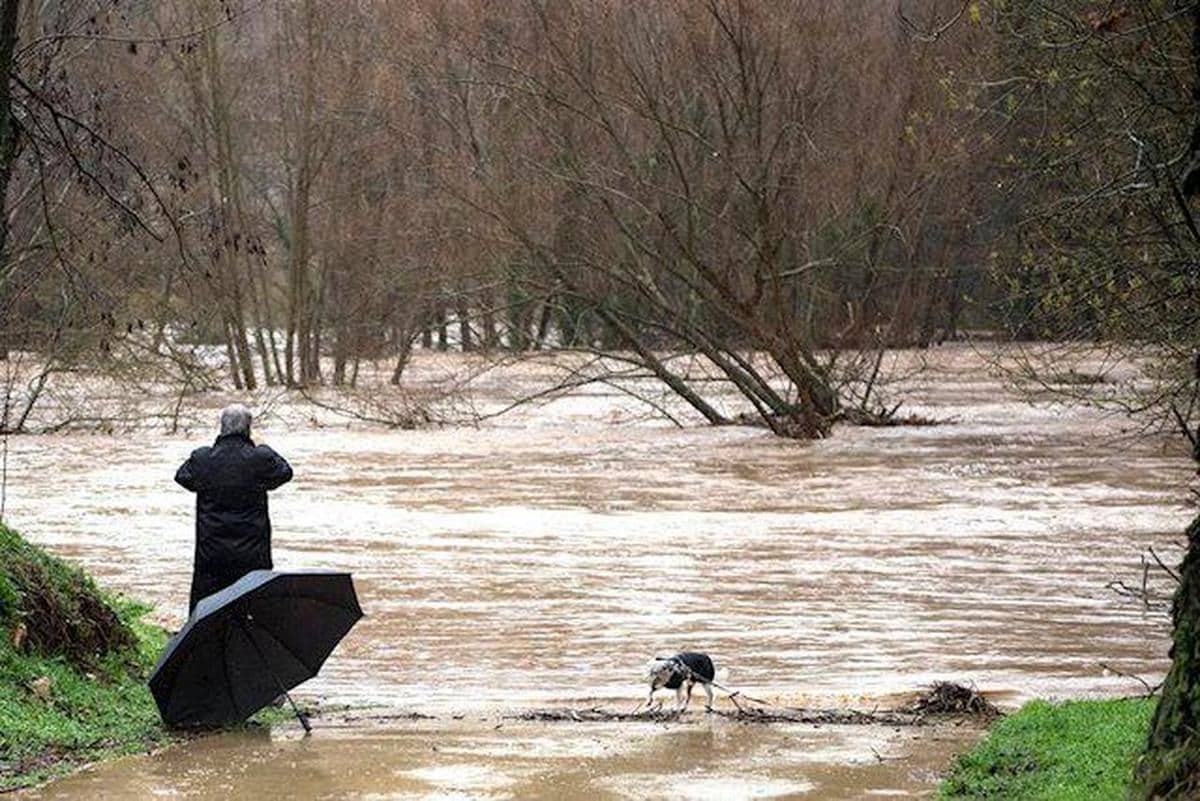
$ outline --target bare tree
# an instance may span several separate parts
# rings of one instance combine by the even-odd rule
[[[619,13],[587,3],[511,3],[500,16],[514,24],[465,26],[459,33],[458,72],[444,80],[446,116],[460,142],[478,160],[470,182],[449,185],[462,204],[503,229],[523,267],[511,273],[510,342],[523,349],[546,339],[552,321],[559,320],[558,336],[578,345],[580,329],[597,328],[600,342],[585,337],[584,347],[623,352],[654,374],[712,424],[729,420],[693,386],[699,375],[684,375],[662,351],[696,352],[748,401],[755,417],[782,435],[822,437],[842,414],[843,387],[860,377],[842,351],[897,341],[887,326],[903,309],[879,301],[913,296],[924,272],[934,197],[943,186],[924,172],[945,153],[915,147],[901,135],[929,102],[919,84],[936,74],[937,65],[923,63],[891,15],[868,15],[866,23],[840,5],[790,4],[783,9],[750,3],[619,4]],[[839,291],[845,272],[861,270],[866,285]],[[862,50],[879,54],[866,63],[845,56]],[[893,70],[897,57],[911,70]]]

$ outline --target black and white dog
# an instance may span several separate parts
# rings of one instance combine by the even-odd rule
[[[654,709],[654,693],[659,689],[674,689],[676,693],[676,710],[681,711],[686,708],[690,700],[693,688],[697,683],[702,686],[707,696],[706,709],[711,711],[714,697],[712,687],[715,677],[715,669],[712,661],[707,654],[696,652],[682,652],[668,658],[656,658],[649,668],[650,689],[647,704]]]

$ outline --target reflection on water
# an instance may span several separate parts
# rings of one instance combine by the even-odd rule
[[[294,464],[297,480],[272,496],[277,565],[352,570],[367,615],[306,692],[337,702],[464,710],[598,699],[609,702],[641,699],[640,672],[649,657],[689,647],[712,653],[723,682],[778,699],[860,702],[939,678],[965,680],[1012,697],[1130,692],[1130,680],[1106,674],[1099,663],[1151,677],[1165,669],[1163,620],[1113,596],[1108,581],[1140,579],[1139,554],[1150,544],[1169,555],[1190,514],[1180,503],[1190,467],[1176,446],[1122,437],[1122,420],[1058,405],[1028,406],[1004,391],[968,349],[947,349],[911,384],[908,408],[955,422],[932,428],[839,428],[830,440],[799,444],[746,428],[675,428],[645,419],[626,396],[592,392],[502,418],[478,429],[395,432],[354,428],[268,428],[262,436]],[[158,603],[164,620],[176,624],[185,608],[191,557],[191,497],[171,483],[174,468],[201,439],[144,434],[125,438],[78,436],[17,438],[10,443],[9,515],[32,539],[81,561],[111,585]],[[419,762],[404,780],[429,784],[443,764]],[[405,733],[387,733],[354,747],[392,747]],[[504,391],[523,380],[518,368],[509,368]],[[628,776],[604,785],[616,794]],[[499,787],[486,769],[478,780]]]

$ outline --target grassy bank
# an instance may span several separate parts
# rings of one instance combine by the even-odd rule
[[[161,725],[145,679],[166,639],[165,631],[140,621],[147,608],[105,594],[81,571],[27,543],[13,531],[0,525],[0,791],[26,786],[106,756],[143,750],[172,739]]]
[[[1155,699],[1130,699],[1102,701],[1076,701],[1054,704],[1041,701],[1031,702],[1014,714],[998,721],[978,746],[957,760],[942,786],[940,796],[944,800],[1001,799],[1008,801],[1120,801],[1125,799],[1135,760],[1145,744]]]

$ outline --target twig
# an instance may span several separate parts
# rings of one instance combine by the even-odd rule
[[[1176,405],[1172,402],[1169,406],[1170,410],[1175,418],[1180,429],[1191,445],[1194,447],[1196,446],[1196,438],[1188,426],[1183,416],[1179,411]]]
[[[362,399],[361,405],[368,406],[368,411],[358,411],[318,400],[306,387],[302,387],[297,391],[305,401],[317,407],[346,418],[368,423],[380,424],[390,428],[397,428],[409,430],[417,428],[421,423],[437,423],[427,408],[415,404],[397,411],[378,402],[372,405],[391,416],[388,417],[378,416],[369,412],[369,401]],[[347,399],[354,399],[352,395]]]
[[[3,523],[4,519],[6,503],[7,477],[8,453],[8,434],[6,433],[0,436],[0,523]]]
[[[970,2],[964,1],[958,11],[947,21],[935,29],[928,31],[923,30],[914,23],[905,15],[902,5],[898,7],[898,16],[903,26],[909,30],[915,40],[925,43],[930,43],[938,41],[942,35],[948,31],[963,17],[969,6]]]
[[[1179,575],[1162,561],[1151,546],[1147,549],[1160,568],[1173,578],[1176,583],[1181,583],[1181,579]]]
[[[1140,683],[1146,690],[1146,697],[1152,696],[1162,687],[1161,683],[1152,687],[1145,679],[1138,675],[1119,670],[1101,661],[1099,665],[1101,668],[1121,677],[1133,679]]]
[[[870,376],[863,392],[860,408],[863,412],[867,412],[869,399],[876,383],[885,352],[885,348],[880,344],[877,354]],[[897,410],[900,404],[897,404]]]
[[[902,761],[911,757],[911,754],[905,754],[894,756],[885,756],[873,747],[870,747],[871,752],[879,763],[883,763],[887,761]]]
[[[1144,587],[1140,590],[1130,586],[1123,581],[1115,580],[1108,583],[1106,587],[1118,595],[1139,601],[1148,609],[1156,611],[1164,611],[1169,607],[1166,598],[1160,599],[1155,597]]]
[[[42,45],[58,43],[70,40],[81,40],[93,42],[148,44],[162,44],[182,40],[195,39],[207,32],[231,24],[240,17],[244,16],[262,7],[265,3],[260,1],[244,9],[237,11],[227,11],[225,17],[206,26],[180,33],[151,36],[122,36],[93,33],[78,33],[65,31],[47,34],[31,40],[17,51],[17,58],[24,56],[27,52]]]

